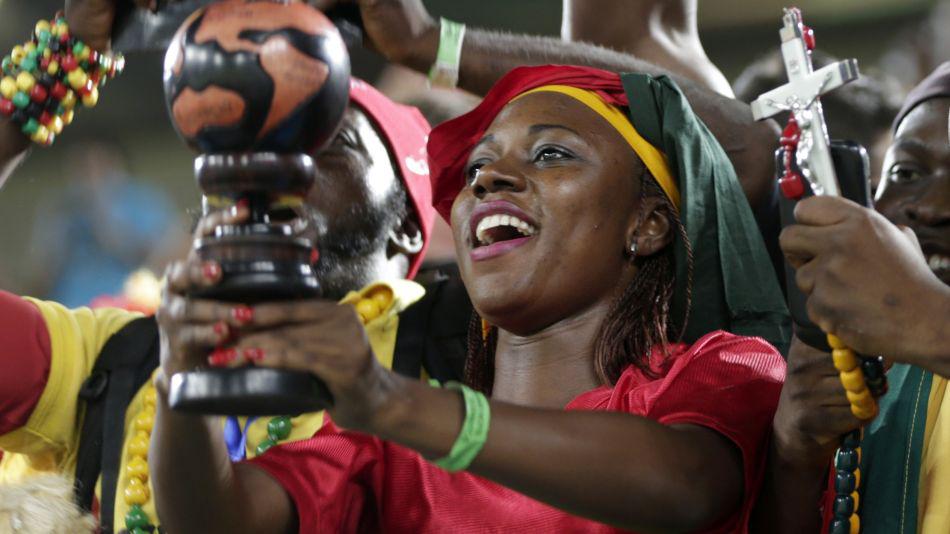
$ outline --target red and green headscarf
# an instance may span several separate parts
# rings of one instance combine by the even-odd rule
[[[580,66],[518,67],[498,81],[479,106],[468,113],[435,128],[430,134],[428,147],[434,207],[449,222],[452,203],[465,184],[464,167],[471,151],[501,110],[513,100],[531,91],[554,91],[577,99],[614,126],[637,154],[678,211],[693,249],[694,267],[691,310],[685,318],[687,270],[686,249],[682,240],[676,236],[676,287],[673,310],[679,324],[687,318],[683,341],[691,343],[708,332],[720,329],[743,335],[762,337],[785,352],[791,333],[787,309],[762,239],[731,164],[718,142],[694,113],[675,83],[666,76],[654,77],[641,74],[621,74]]]

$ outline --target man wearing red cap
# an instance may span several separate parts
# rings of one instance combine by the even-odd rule
[[[429,127],[417,109],[395,104],[365,82],[355,79],[351,85],[351,102],[338,135],[327,149],[315,155],[319,174],[305,213],[321,254],[316,269],[326,296],[355,304],[368,291],[389,288],[393,304],[367,325],[367,332],[383,364],[417,376],[424,367],[428,375],[446,379],[458,377],[449,361],[430,362],[414,351],[408,361],[393,362],[397,343],[403,340],[392,327],[399,324],[399,313],[421,300],[426,290],[411,281],[421,262],[434,216],[425,148]],[[8,451],[0,477],[10,482],[31,471],[54,469],[71,473],[76,467],[76,453],[81,439],[79,391],[109,339],[131,324],[140,315],[117,309],[67,309],[55,303],[38,301],[0,292],[0,398],[0,448]],[[158,524],[147,486],[144,498],[125,496],[131,478],[125,474],[133,456],[137,414],[148,412],[154,397],[148,383],[133,398],[127,413],[128,422],[113,519],[116,533],[146,516],[150,525]],[[224,423],[232,432],[227,442],[233,459],[255,456],[261,443],[269,438],[268,426],[274,420],[265,417],[251,422],[241,419]],[[322,423],[322,413],[290,418],[292,430],[278,442],[309,437]],[[145,328],[137,328],[135,336],[155,336],[155,322],[149,319]],[[240,208],[227,215],[215,214],[201,226],[218,217],[237,219],[247,215]],[[209,264],[204,272],[211,277],[220,276],[220,270]],[[376,281],[362,292],[353,291]],[[463,317],[460,332],[466,332]]]
[[[56,471],[77,476],[77,500],[92,499],[100,465],[87,466],[83,450],[93,437],[109,439],[110,428],[123,428],[108,420],[113,413],[124,423],[125,433],[117,437],[116,465],[102,465],[103,481],[100,505],[102,525],[112,531],[150,531],[159,525],[148,480],[148,438],[156,395],[148,379],[157,364],[157,329],[155,320],[121,309],[68,309],[55,303],[25,298],[0,291],[0,432],[0,450],[5,452],[0,471],[0,481],[15,482],[37,471]],[[318,173],[303,216],[310,222],[305,226],[322,254],[315,266],[325,297],[356,305],[373,291],[390,297],[366,320],[366,334],[383,364],[415,377],[422,373],[445,380],[458,378],[461,370],[444,357],[432,362],[425,350],[434,295],[411,281],[422,261],[434,216],[425,147],[430,126],[415,108],[397,105],[360,79],[351,81],[351,103],[333,143],[314,156]],[[110,342],[121,340],[141,349],[119,351],[120,360],[136,362],[139,381],[117,410],[105,412],[105,430],[91,436],[83,419],[92,419],[87,403],[79,401],[110,350]],[[324,421],[321,413],[251,420],[229,418],[223,425],[231,459],[254,457],[268,446],[311,436]],[[17,132],[7,135],[7,121],[0,118],[0,169],[9,170],[26,152]],[[228,213],[214,212],[199,224],[199,232],[222,220],[237,221],[247,216],[246,209],[237,206]],[[217,264],[205,264],[202,274],[213,280],[222,274]],[[91,22],[75,14],[70,19],[76,32]],[[73,2],[73,15],[91,2]],[[460,340],[466,331],[467,315],[461,317]],[[465,350],[458,341],[460,359]]]

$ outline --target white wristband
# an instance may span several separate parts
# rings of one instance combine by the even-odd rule
[[[448,88],[453,88],[457,86],[459,74],[460,60],[464,37],[466,28],[465,24],[452,21],[445,18],[440,19],[440,40],[436,60],[429,72],[429,78],[430,86]]]

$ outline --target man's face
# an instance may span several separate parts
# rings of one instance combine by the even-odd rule
[[[317,265],[317,276],[321,281],[326,297],[338,297],[369,282],[367,278],[372,276],[367,258],[386,249],[389,232],[400,221],[406,210],[404,198],[396,193],[400,192],[399,183],[386,145],[365,113],[352,104],[345,114],[341,128],[329,146],[314,155],[317,172],[315,183],[307,198],[308,210],[306,235],[315,241],[321,257]]]
[[[894,223],[910,227],[917,236],[930,267],[941,280],[950,285],[950,141],[948,137],[948,111],[950,107],[950,98],[936,98],[918,106],[902,120],[885,158],[881,180],[876,199],[876,209]]]

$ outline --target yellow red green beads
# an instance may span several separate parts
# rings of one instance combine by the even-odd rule
[[[73,110],[78,103],[87,108],[97,105],[100,95],[99,88],[124,69],[124,57],[100,54],[78,39],[72,38],[64,16],[60,12],[52,21],[41,20],[36,23],[29,41],[14,47],[9,55],[0,60],[0,117],[10,118],[29,137],[38,144],[49,145],[73,119]]]

